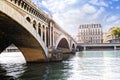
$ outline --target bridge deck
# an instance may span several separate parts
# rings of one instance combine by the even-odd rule
[[[81,43],[83,44],[79,43],[78,46],[120,46],[120,43],[102,43],[90,44],[85,44]]]
[[[78,46],[79,50],[120,50],[120,43],[104,43],[90,44],[85,44],[81,43],[83,44],[79,43]]]

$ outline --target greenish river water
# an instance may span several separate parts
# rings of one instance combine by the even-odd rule
[[[76,54],[66,54],[63,61],[59,62],[41,63],[32,63],[26,64],[26,63],[23,56],[19,52],[15,53],[2,53],[0,56],[0,80],[120,80],[120,51],[85,51],[81,52],[77,52]]]

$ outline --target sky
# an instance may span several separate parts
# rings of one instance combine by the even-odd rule
[[[61,28],[62,28],[68,33],[73,36],[77,35],[78,31],[78,28],[80,24],[88,24],[97,23],[102,25],[103,32],[107,32],[110,28],[116,26],[120,26],[120,0],[32,0],[37,6],[45,12],[52,15],[53,20],[58,24],[59,24]]]

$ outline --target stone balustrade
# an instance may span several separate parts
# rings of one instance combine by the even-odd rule
[[[12,1],[10,2],[18,6],[31,14],[41,19],[46,22],[48,22],[48,15],[45,13],[32,3],[28,2],[30,1],[22,0],[10,0],[8,1]]]

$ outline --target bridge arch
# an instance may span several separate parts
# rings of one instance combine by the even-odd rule
[[[68,40],[67,37],[62,35],[63,36],[61,36],[57,39],[55,49],[60,48],[65,48],[70,50],[70,45]]]
[[[36,34],[36,31],[29,22],[27,22],[25,17],[24,17],[18,12],[10,6],[4,3],[4,1],[0,1],[0,25],[1,23],[0,30],[0,52],[1,52],[8,46],[12,43],[14,43],[20,50],[23,54],[27,62],[35,62],[46,61],[48,56],[48,51],[46,47],[38,34]]]

